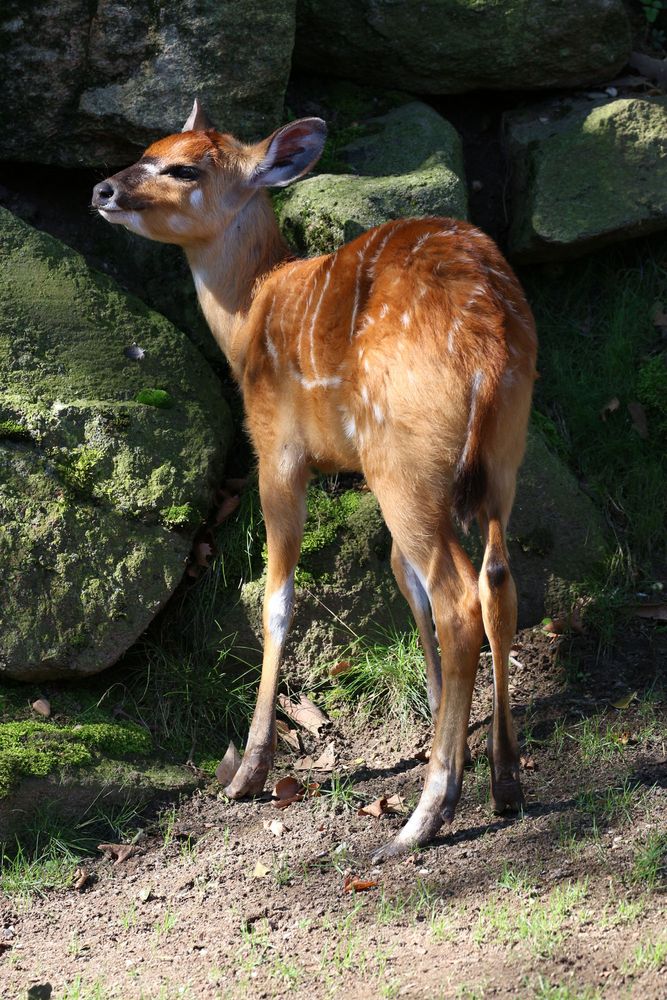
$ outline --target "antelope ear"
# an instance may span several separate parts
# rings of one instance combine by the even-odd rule
[[[194,131],[204,131],[214,127],[208,118],[200,103],[198,98],[195,98],[192,110],[181,131],[183,132]]]
[[[313,167],[322,154],[327,131],[326,123],[320,118],[310,117],[295,121],[277,130],[267,139],[256,145],[255,150],[258,158],[249,179],[251,186],[265,187],[276,186],[280,187],[285,186],[300,177]]]

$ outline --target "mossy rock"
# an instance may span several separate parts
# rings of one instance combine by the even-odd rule
[[[95,673],[114,663],[144,629],[176,587],[182,575],[194,525],[207,511],[214,479],[221,473],[231,428],[217,380],[195,348],[168,321],[120,291],[111,280],[90,270],[78,254],[1,210],[0,225],[0,674],[24,679]],[[137,401],[145,389],[159,389],[173,404],[167,409]],[[135,341],[146,351],[144,361],[130,360],[124,350]],[[188,507],[191,513],[177,525],[169,511]]]
[[[0,109],[0,157],[69,166],[127,164],[153,139],[180,130],[197,95],[221,128],[255,140],[280,124],[295,31],[295,0],[274,0],[269,4],[248,3],[243,0],[163,0],[159,3],[90,3],[86,0],[64,0],[45,4],[36,0],[4,0],[0,28],[0,75],[3,80],[3,99]]]
[[[622,0],[424,0],[417,5],[405,0],[298,0],[294,64],[302,70],[347,78],[380,87],[399,88],[422,94],[450,94],[482,89],[535,89],[576,86],[611,79],[623,66],[630,51],[630,26]]]
[[[430,216],[467,217],[467,203],[461,140],[454,128],[432,109],[419,102],[411,102],[364,123],[363,134],[337,154],[352,172],[348,174],[321,174],[305,180],[281,193],[276,201],[278,215],[284,234],[300,251],[313,254],[330,252],[372,227],[395,218]]]
[[[598,246],[667,228],[667,98],[632,97],[595,104],[567,101],[506,116],[505,127],[512,179],[512,217],[509,248],[516,259],[542,260],[579,255]]]

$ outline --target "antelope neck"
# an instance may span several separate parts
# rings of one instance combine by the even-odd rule
[[[282,237],[268,195],[258,190],[211,240],[184,248],[194,280],[200,305],[209,326],[218,344],[226,356],[238,383],[242,379],[247,343],[251,330],[244,322],[254,298],[266,277],[278,264],[293,256]]]

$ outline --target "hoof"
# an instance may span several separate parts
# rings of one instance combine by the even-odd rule
[[[506,812],[518,812],[523,809],[525,805],[525,801],[520,782],[514,779],[492,782],[491,795],[491,801],[493,812],[497,814],[502,814]]]
[[[454,816],[454,806],[448,806],[435,810],[428,811],[422,810],[418,806],[406,825],[394,839],[378,850],[372,856],[372,864],[378,864],[407,853],[428,844],[436,835],[443,825],[450,826]]]
[[[372,856],[372,864],[376,865],[400,856],[412,849],[411,845],[406,842],[402,842],[398,836],[374,852]]]
[[[247,751],[240,766],[230,783],[225,787],[224,792],[229,798],[236,799],[258,795],[263,792],[270,765],[266,758],[265,754],[257,755],[251,751]]]

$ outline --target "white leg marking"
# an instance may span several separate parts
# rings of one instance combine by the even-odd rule
[[[273,593],[268,601],[267,616],[268,630],[275,643],[280,645],[284,643],[290,624],[294,600],[294,571],[290,575],[280,588]]]
[[[403,557],[403,563],[406,581],[408,588],[415,603],[423,613],[431,614],[431,607],[425,578],[421,572]]]

